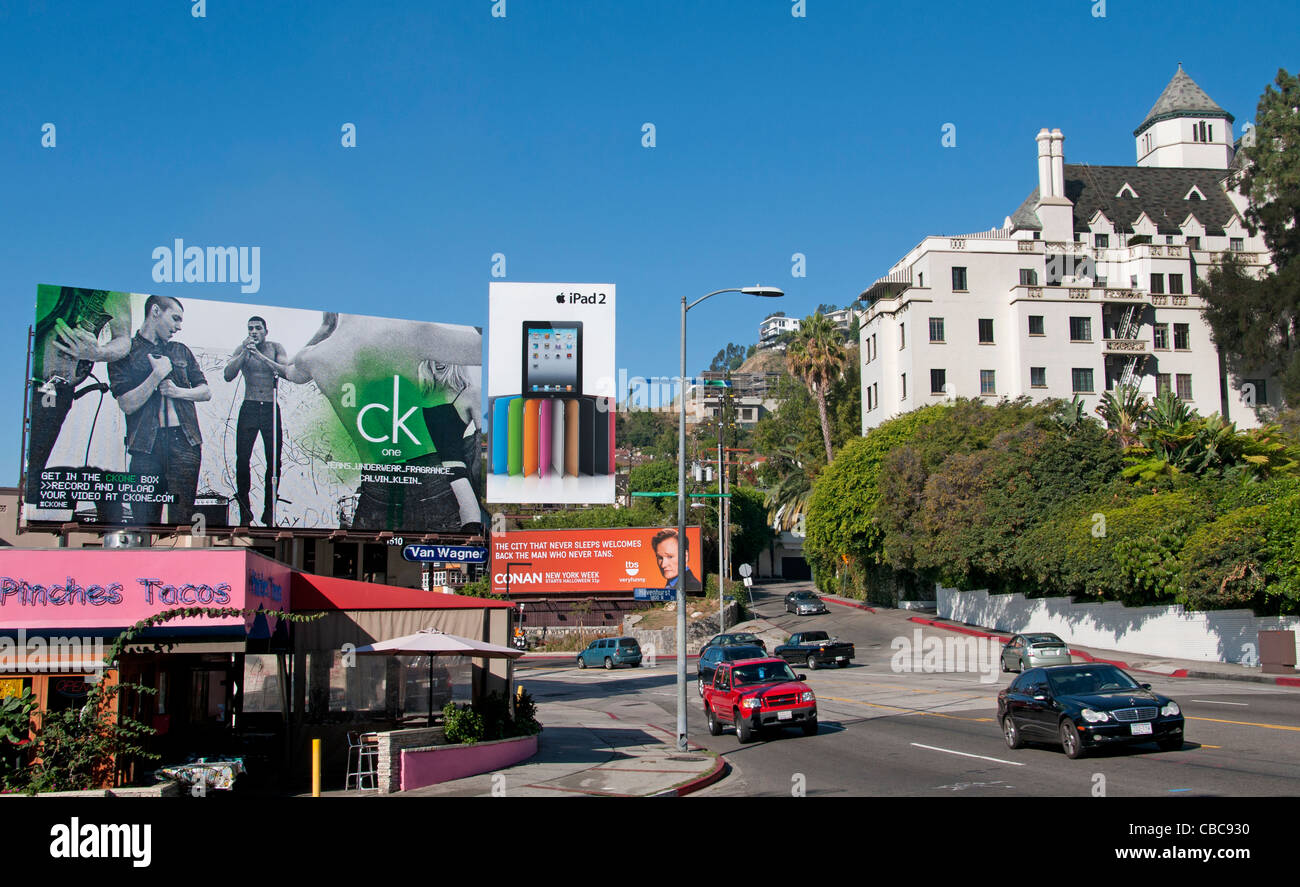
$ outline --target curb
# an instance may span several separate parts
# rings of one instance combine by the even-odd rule
[[[721,780],[729,771],[729,765],[724,757],[718,754],[712,769],[703,775],[673,788],[651,794],[647,797],[683,797],[709,786]]]
[[[823,596],[823,600],[838,604],[844,606],[867,611],[874,614],[876,610],[869,606],[845,600],[841,600],[833,597]]]
[[[914,616],[908,617],[908,621],[978,637],[996,639],[1005,644],[1008,638],[993,634],[984,631],[941,622],[923,617]]]

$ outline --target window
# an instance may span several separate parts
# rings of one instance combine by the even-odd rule
[[[992,395],[996,394],[995,376],[995,371],[991,370],[980,370],[980,391],[981,395]]]
[[[1087,317],[1071,317],[1069,322],[1070,324],[1070,335],[1071,341],[1082,342],[1092,341],[1091,330],[1091,318]]]
[[[899,328],[899,350],[905,349],[906,345],[906,336],[905,325],[900,323]]]
[[[1028,333],[1032,336],[1041,336],[1045,335],[1044,316],[1032,315],[1028,317]]]
[[[967,291],[967,267],[954,266],[952,269],[952,289],[955,291]]]
[[[945,341],[944,318],[938,317],[929,317],[929,337],[931,343],[942,343]]]
[[[1158,350],[1167,350],[1169,347],[1169,324],[1155,324],[1153,327],[1153,347]]]
[[[1038,286],[1038,278],[1036,269],[1028,268],[1019,268],[1020,281],[1020,285],[1031,286]]]
[[[1170,294],[1179,295],[1183,294],[1183,274],[1169,274],[1169,290]]]
[[[1038,388],[1047,388],[1045,367],[1031,367],[1031,387]]]
[[[930,369],[931,389],[931,394],[946,394],[946,369]]]
[[[874,409],[872,395],[872,386],[868,385],[866,388],[866,401],[867,399],[866,408],[869,413]]]
[[[924,272],[918,272],[918,287],[924,288]]]
[[[1176,388],[1177,396],[1183,400],[1192,400],[1192,386],[1190,374],[1176,374]]]
[[[876,338],[878,335],[873,333],[871,337],[871,351],[873,361],[878,355]]]
[[[1192,250],[1197,250],[1201,249],[1200,238],[1199,236],[1187,236],[1187,247]]]
[[[1158,373],[1156,376],[1156,392],[1158,396],[1171,390],[1171,375],[1167,373]]]
[[[901,375],[901,399],[907,399],[907,376],[905,373]]]
[[[1094,244],[1096,248],[1109,248],[1109,235],[1104,233],[1098,233],[1094,235]]]
[[[1071,370],[1072,380],[1072,389],[1074,393],[1094,393],[1094,372],[1092,368],[1074,368]]]
[[[1244,238],[1230,238],[1230,250],[1235,252],[1244,251]]]
[[[1164,281],[1164,274],[1152,273],[1150,276],[1150,292],[1154,294],[1162,294],[1165,292]]]
[[[1174,336],[1174,346],[1175,350],[1189,350],[1189,324],[1173,324]]]
[[[994,340],[993,319],[986,319],[982,318],[978,320],[978,328],[979,342],[982,344],[993,344]]]

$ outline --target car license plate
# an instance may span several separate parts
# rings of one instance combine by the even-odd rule
[[[837,656],[836,659],[838,661],[842,661],[846,658],[843,656]]]
[[[1135,723],[1131,725],[1131,735],[1151,735],[1153,731],[1151,723]]]
[[[792,718],[792,712],[788,711],[779,711],[778,714],[778,720],[788,720]]]

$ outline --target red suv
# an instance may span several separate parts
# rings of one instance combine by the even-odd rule
[[[815,735],[818,728],[815,693],[803,682],[803,675],[796,675],[784,660],[771,658],[719,663],[711,685],[704,689],[704,705],[708,715],[710,735],[721,735],[724,724],[733,724],[740,743],[748,743],[758,729],[773,726],[781,727],[799,725],[807,736]]]

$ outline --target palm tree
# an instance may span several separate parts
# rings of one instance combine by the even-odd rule
[[[799,526],[800,517],[806,514],[812,491],[812,482],[799,459],[797,449],[798,437],[791,436],[769,456],[769,464],[778,465],[785,471],[774,486],[766,491],[765,497],[768,510],[768,520],[773,529],[780,531],[789,531]]]
[[[827,388],[840,378],[847,366],[848,355],[837,329],[821,312],[805,319],[787,351],[786,360],[789,371],[806,385],[817,401],[828,465],[833,458],[826,399]]]

